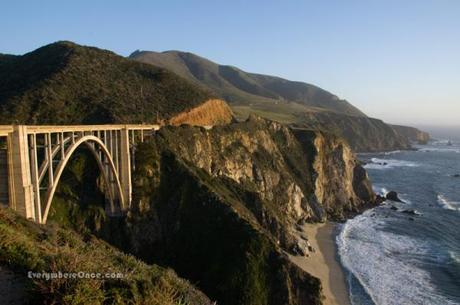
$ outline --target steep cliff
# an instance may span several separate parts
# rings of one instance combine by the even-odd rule
[[[430,139],[430,134],[413,127],[410,127],[398,125],[392,125],[393,128],[400,134],[408,139],[409,141],[414,142],[421,144],[427,144]]]
[[[252,116],[248,121],[208,129],[186,126],[163,128],[148,141],[138,146],[136,154],[136,169],[134,174],[133,207],[121,234],[112,239],[122,243],[126,250],[149,262],[156,261],[174,268],[179,275],[197,283],[200,289],[221,304],[321,304],[321,285],[317,279],[302,271],[288,260],[285,253],[299,243],[294,232],[296,224],[343,218],[346,213],[359,211],[375,199],[366,173],[358,163],[346,142],[336,137],[315,131],[294,131],[278,123]]]

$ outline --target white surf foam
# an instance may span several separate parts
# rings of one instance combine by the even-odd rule
[[[381,196],[385,196],[388,192],[388,190],[384,187],[379,186],[375,184],[374,183],[372,187],[374,192],[375,193]]]
[[[420,165],[416,163],[408,161],[392,159],[388,159],[372,158],[370,163],[366,164],[363,168],[370,169],[389,169],[397,167],[416,167]]]
[[[460,254],[458,253],[456,253],[452,251],[448,251],[450,258],[457,263],[460,263]]]
[[[450,305],[454,303],[437,294],[429,275],[426,271],[415,267],[414,262],[420,257],[427,254],[430,246],[423,240],[416,240],[409,237],[388,232],[380,229],[384,224],[383,220],[376,217],[369,217],[373,210],[369,210],[351,220],[347,221],[337,239],[339,254],[343,265],[356,277],[376,305],[393,305],[408,304],[419,305],[423,304],[440,305]]]
[[[443,195],[438,194],[437,199],[438,199],[438,203],[444,208],[446,209],[460,211],[460,202],[452,201],[448,199]]]

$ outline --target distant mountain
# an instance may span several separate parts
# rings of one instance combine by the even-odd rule
[[[39,124],[119,123],[149,123],[174,119],[177,124],[188,122],[188,114],[192,114],[195,118],[203,118],[200,112],[213,113],[203,105],[221,108],[217,112],[222,116],[215,120],[209,120],[202,124],[216,124],[218,120],[232,121],[231,111],[225,103],[217,99],[209,90],[205,90],[162,68],[133,61],[117,55],[112,52],[92,47],[81,46],[70,42],[58,42],[40,48],[22,56],[0,55],[0,124],[18,123]],[[180,119],[174,118],[180,114]]]
[[[400,134],[408,139],[412,142],[416,142],[419,144],[427,144],[427,143],[430,139],[430,134],[426,132],[418,130],[417,128],[404,126],[396,125],[392,125],[393,128]]]
[[[142,51],[136,51],[129,56],[133,59],[168,69],[189,80],[212,90],[231,104],[236,114],[244,117],[248,116],[245,110],[245,106],[258,107],[262,109],[282,103],[284,109],[276,112],[290,112],[307,107],[314,107],[319,110],[329,111],[356,116],[366,116],[361,111],[346,101],[320,88],[310,84],[288,80],[273,76],[249,73],[232,66],[221,65],[191,53],[175,51],[160,52]]]
[[[377,119],[370,118],[348,102],[323,89],[307,83],[286,80],[275,76],[248,73],[231,66],[220,65],[211,61],[191,53],[175,51],[158,52],[142,51],[136,51],[129,56],[134,60],[152,64],[168,69],[204,88],[214,91],[218,95],[228,101],[237,118],[244,119],[252,113],[302,129],[311,129],[324,130],[338,135],[346,139],[355,151],[361,152],[406,149],[411,148],[409,138],[400,134],[389,125]]]

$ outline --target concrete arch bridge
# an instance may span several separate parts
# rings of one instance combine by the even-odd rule
[[[77,148],[83,145],[89,149],[95,158],[105,183],[108,202],[105,209],[109,215],[115,215],[125,212],[131,205],[131,169],[134,165],[135,151],[136,144],[143,141],[145,137],[159,129],[160,125],[112,125],[46,126],[14,125],[0,125],[0,204],[9,206],[27,218],[41,224],[46,223],[54,195],[61,176],[67,164]]]

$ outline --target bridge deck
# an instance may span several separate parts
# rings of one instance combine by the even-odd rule
[[[156,130],[160,129],[160,125],[156,124],[108,124],[104,125],[25,125],[27,128],[27,133],[31,134],[36,133],[63,132],[95,131],[110,130],[120,130],[126,128],[129,130]],[[13,132],[13,125],[0,125],[0,136],[6,136],[12,132]]]

